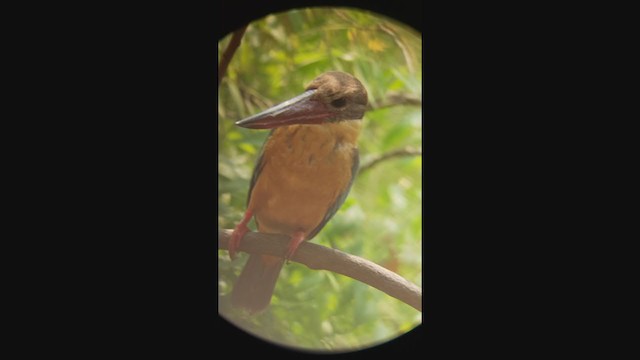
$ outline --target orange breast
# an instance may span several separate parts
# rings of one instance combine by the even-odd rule
[[[357,138],[362,121],[345,121],[335,124],[311,125],[300,125],[277,128],[265,144],[263,159],[263,167],[253,188],[249,204],[259,225],[259,231],[270,233],[291,234],[297,231],[308,233],[318,226],[331,206],[335,203],[338,196],[346,190],[352,177],[353,153],[357,146]]]

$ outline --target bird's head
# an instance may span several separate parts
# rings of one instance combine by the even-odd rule
[[[264,111],[235,123],[239,126],[252,129],[267,129],[296,124],[320,124],[328,122],[359,120],[363,118],[368,99],[367,91],[357,78],[342,72],[332,71],[324,73],[313,80],[302,94]]]

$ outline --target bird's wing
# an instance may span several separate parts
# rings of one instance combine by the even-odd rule
[[[359,152],[357,148],[354,148],[352,153],[353,163],[351,171],[351,177],[349,182],[342,193],[337,197],[334,203],[330,206],[325,215],[323,219],[317,227],[312,231],[307,236],[306,240],[311,240],[326,224],[335,214],[344,202],[349,193],[349,192],[359,168]]]

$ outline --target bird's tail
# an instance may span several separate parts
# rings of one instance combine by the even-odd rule
[[[234,286],[231,299],[234,306],[246,309],[253,314],[265,310],[270,303],[273,292],[280,272],[284,262],[283,258],[261,255],[250,255],[248,260]]]

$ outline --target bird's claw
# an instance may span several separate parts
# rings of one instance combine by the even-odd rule
[[[236,254],[239,248],[240,242],[241,240],[249,229],[244,224],[238,224],[235,228],[231,235],[228,246],[229,255],[231,260],[233,260],[236,258]]]
[[[304,241],[305,237],[305,236],[304,232],[298,231],[291,236],[291,240],[284,258],[285,259],[287,264],[289,264],[290,260],[293,256],[300,244]]]
[[[293,255],[293,251],[292,253],[291,249],[288,249],[284,257],[285,261],[285,262],[288,266],[290,262],[290,259]]]

